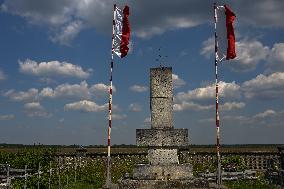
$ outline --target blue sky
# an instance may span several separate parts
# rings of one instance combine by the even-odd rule
[[[76,0],[0,0],[0,59],[0,143],[18,143],[31,144],[35,143],[54,144],[106,144],[108,87],[111,40],[112,12],[114,1]],[[182,0],[174,1],[145,1],[119,1],[120,7],[127,3],[130,7],[130,23],[132,27],[131,50],[127,57],[123,59],[115,58],[113,83],[115,87],[113,102],[115,106],[113,119],[112,144],[135,144],[135,128],[149,128],[149,69],[160,65],[155,60],[159,55],[158,49],[162,48],[160,54],[168,57],[163,59],[163,66],[173,66],[174,94],[174,127],[179,128],[188,128],[190,141],[194,144],[215,144],[214,75],[213,38],[213,1]],[[219,73],[221,90],[220,97],[221,140],[224,144],[247,143],[284,143],[284,108],[283,104],[284,86],[284,23],[282,22],[284,6],[283,1],[277,0],[243,1],[217,1],[221,5],[227,3],[237,15],[235,30],[237,38],[237,58],[232,61],[222,62],[219,67]]]

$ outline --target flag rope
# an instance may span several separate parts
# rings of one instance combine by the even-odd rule
[[[216,179],[218,188],[220,188],[221,182],[221,163],[220,146],[220,127],[219,110],[219,106],[218,108],[219,103],[219,99],[218,88],[219,90],[218,81],[218,47],[217,24],[217,6],[215,2],[214,5],[214,20],[215,46],[215,77],[216,95],[216,142],[217,160],[217,177]]]
[[[116,4],[114,4],[113,17],[112,37],[112,47],[111,54],[110,73],[110,77],[109,96],[109,109],[108,124],[107,143],[108,147],[107,165],[107,173],[106,184],[106,188],[110,188],[111,182],[111,175],[110,171],[111,165],[111,137],[112,119],[112,88],[113,70],[114,54],[114,50],[115,26],[116,8]]]

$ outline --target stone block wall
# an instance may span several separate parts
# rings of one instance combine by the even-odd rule
[[[150,89],[151,97],[161,97],[172,98],[173,94],[172,75],[172,68],[170,67],[163,67],[161,68],[151,68],[150,71]]]
[[[143,179],[162,180],[167,180],[180,179],[178,180],[187,179],[191,179],[193,176],[192,166],[187,164],[171,165],[142,165],[136,164],[135,167],[136,171],[134,172],[133,177],[135,179]]]
[[[179,163],[177,153],[177,149],[149,149],[148,152],[148,159],[151,165],[157,165],[162,164],[160,165],[173,164],[177,164]]]
[[[137,129],[136,132],[136,144],[139,146],[147,146],[154,147],[152,146],[160,147],[164,146],[166,147],[170,147],[174,146],[178,148],[181,147],[187,147],[189,143],[188,138],[188,129],[168,129],[164,130],[160,129]]]
[[[173,128],[173,96],[172,73],[172,68],[163,67],[161,68],[151,68],[150,71],[150,98],[151,120],[151,128],[156,129]]]

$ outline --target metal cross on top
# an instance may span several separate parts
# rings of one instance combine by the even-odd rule
[[[163,61],[165,63],[164,59],[169,57],[167,55],[163,56],[165,55],[161,55],[161,48],[162,47],[158,48],[158,57],[154,60],[157,62],[159,62],[161,68],[162,66],[163,68]]]

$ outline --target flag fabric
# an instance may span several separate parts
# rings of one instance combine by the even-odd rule
[[[129,20],[128,18],[130,13],[129,8],[128,6],[125,6],[122,12],[118,7],[116,7],[115,12],[115,17],[114,22],[113,24],[115,25],[114,38],[114,44],[113,49],[114,47],[114,53],[118,56],[122,58],[126,56],[129,50],[129,46],[130,32],[131,30]]]
[[[228,46],[227,51],[227,55],[226,59],[234,59],[236,57],[235,46],[235,39],[233,23],[235,19],[236,16],[235,15],[227,5],[223,6],[225,7],[226,23],[227,33]]]
[[[222,6],[217,6],[217,16],[216,14],[217,20],[217,26],[218,46],[218,61],[221,61],[225,59],[230,60],[228,59],[233,59],[236,57],[235,44],[235,37],[233,24],[236,17],[232,10],[226,5]]]
[[[107,142],[108,144],[107,169],[106,188],[110,188],[111,184],[111,174],[110,170],[111,164],[110,158],[111,159],[110,153],[111,145],[111,138],[112,118],[112,83],[113,79],[112,75],[113,71],[114,53],[115,54],[122,58],[126,56],[129,50],[128,44],[129,46],[130,32],[130,26],[128,18],[129,16],[129,6],[125,6],[122,12],[114,3],[113,17],[112,34],[112,49],[111,53],[110,72],[110,76],[109,97],[109,110],[108,131]]]
[[[227,5],[221,6],[216,6],[216,3],[214,3],[214,18],[215,22],[214,26],[215,30],[215,69],[216,103],[216,135],[217,141],[216,139],[217,163],[217,172],[216,170],[217,175],[216,180],[219,189],[222,181],[221,174],[221,162],[220,147],[221,149],[220,140],[220,128],[219,105],[219,95],[218,72],[218,62],[219,62],[225,59],[230,60],[228,59],[233,59],[236,57],[235,46],[235,38],[233,24],[236,16],[230,9]]]

